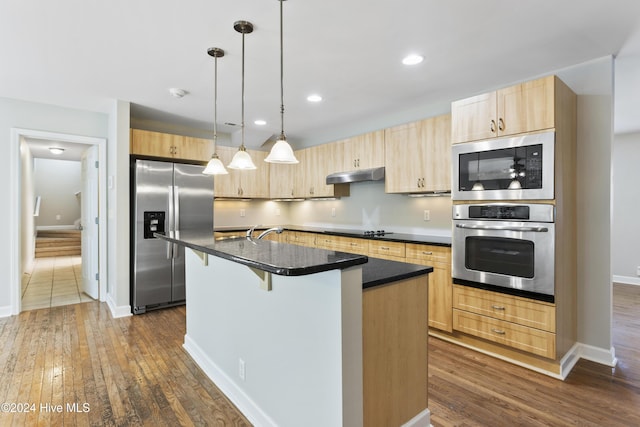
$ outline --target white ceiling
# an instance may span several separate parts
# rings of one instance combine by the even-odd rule
[[[284,2],[285,60],[285,130],[291,142],[312,142],[332,132],[344,133],[358,123],[388,125],[418,114],[424,117],[446,111],[451,101],[607,55],[617,55],[616,132],[640,130],[636,112],[640,110],[640,1],[636,0],[383,0],[319,1],[291,0]],[[229,132],[238,130],[223,123],[240,123],[241,35],[233,30],[233,22],[244,19],[253,22],[256,31],[246,36],[246,110],[247,146],[257,147],[270,135],[279,131],[279,2],[275,0],[144,0],[78,1],[1,0],[0,5],[0,96],[103,112],[108,112],[113,99],[132,102],[132,116],[139,121],[162,120],[176,125],[212,130],[214,61],[206,52],[210,46],[226,50],[218,65],[218,129]],[[425,56],[423,64],[409,68],[400,63],[403,56],[414,51]],[[321,104],[310,105],[304,98],[314,91],[325,97]],[[183,99],[174,98],[167,91],[174,86],[189,92]],[[261,118],[269,122],[264,128],[255,127],[253,120]]]

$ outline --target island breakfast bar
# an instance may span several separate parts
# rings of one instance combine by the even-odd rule
[[[182,234],[176,235],[155,235],[171,244],[179,244],[191,249],[186,252],[186,301],[187,331],[183,347],[211,379],[255,426],[428,426],[430,418],[427,402],[427,293],[429,267],[371,258],[364,256],[270,241],[243,238],[215,240],[213,235]]]

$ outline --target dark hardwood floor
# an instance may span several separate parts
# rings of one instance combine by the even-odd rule
[[[613,342],[618,360],[618,366],[612,368],[584,360],[579,361],[564,382],[436,339],[429,339],[429,406],[432,426],[563,426],[567,425],[586,426],[640,426],[640,286],[614,284],[613,293]]]
[[[0,319],[0,403],[7,403],[0,412],[0,426],[74,426],[184,425],[247,426],[248,422],[199,369],[181,347],[185,330],[184,306],[127,318],[113,319],[104,303],[91,302],[81,304],[28,311],[13,317]],[[615,369],[581,360],[564,382],[510,364],[430,337],[429,400],[433,426],[558,426],[567,425],[590,426],[640,426],[640,286],[614,285],[614,344],[619,362]]]

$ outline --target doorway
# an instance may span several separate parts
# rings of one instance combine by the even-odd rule
[[[15,256],[12,262],[12,315],[22,311],[22,299],[25,277],[41,295],[50,292],[51,305],[61,305],[66,300],[70,303],[91,300],[84,293],[100,301],[106,301],[106,160],[106,139],[19,129],[12,129],[12,154],[16,167],[12,168],[11,175],[12,218],[13,228],[12,245]],[[58,167],[64,169],[77,168],[77,189],[71,192],[67,187],[64,193],[68,197],[71,193],[73,200],[68,199],[55,209],[55,219],[49,218],[45,225],[36,225],[33,215],[46,204],[54,204],[55,185],[63,186],[61,178],[55,176],[55,168],[50,169],[58,161],[62,164]],[[78,250],[82,255],[65,253],[71,246],[51,252],[51,257],[35,257],[35,241],[36,231],[42,229],[55,236],[48,239],[64,241],[72,239],[71,234],[81,235],[82,251]],[[29,182],[30,168],[40,162],[44,166],[46,158],[49,165],[45,177],[53,183],[52,190],[42,190],[49,194],[46,200],[33,190],[33,182]],[[52,155],[49,148],[62,148],[62,154]],[[43,289],[43,282],[49,282],[49,291]],[[76,299],[69,298],[76,287]],[[28,303],[23,309],[32,308]],[[56,295],[57,290],[65,295]],[[32,274],[22,276],[26,272]]]

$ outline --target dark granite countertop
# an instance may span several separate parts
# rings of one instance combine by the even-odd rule
[[[451,247],[451,236],[426,235],[405,233],[392,233],[381,236],[367,236],[363,234],[363,230],[325,227],[315,227],[291,225],[283,225],[282,227],[286,230],[318,233],[341,236],[360,238],[372,240],[392,241],[406,243],[430,244],[431,245]],[[215,231],[237,231],[243,235],[248,227],[216,227]],[[262,230],[270,227],[262,226],[255,229]]]
[[[292,276],[306,275],[336,269],[342,269],[362,264],[363,272],[363,289],[422,275],[427,274],[433,271],[432,267],[386,260],[336,251],[312,248],[272,241],[241,238],[235,239],[222,239],[216,240],[213,236],[206,233],[187,233],[183,232],[178,236],[167,236],[156,233],[156,237],[206,253],[279,275]]]

